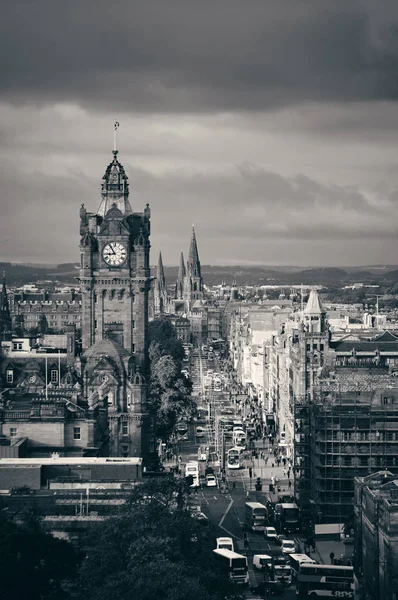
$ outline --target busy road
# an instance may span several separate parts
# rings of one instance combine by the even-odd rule
[[[270,493],[269,487],[271,483],[279,480],[280,493],[291,493],[285,467],[277,464],[273,448],[268,437],[264,437],[262,431],[251,440],[251,450],[246,449],[240,453],[240,469],[228,469],[228,451],[233,445],[232,435],[222,431],[221,440],[217,438],[220,423],[244,422],[256,432],[255,423],[251,423],[249,417],[243,418],[241,409],[244,404],[246,415],[251,415],[247,403],[239,405],[230,392],[231,375],[228,371],[225,361],[207,348],[203,347],[189,350],[189,363],[185,361],[184,367],[192,381],[194,397],[200,410],[198,420],[186,424],[186,433],[179,436],[175,451],[179,463],[180,473],[184,473],[185,465],[191,461],[199,461],[199,487],[193,489],[190,501],[219,531],[219,536],[230,536],[234,541],[235,551],[248,557],[250,583],[247,588],[247,598],[259,598],[258,593],[250,591],[264,580],[264,571],[253,567],[253,557],[258,555],[277,556],[281,555],[280,547],[273,541],[267,540],[263,532],[255,532],[248,529],[245,522],[245,503],[249,501],[265,504],[276,499],[275,491]],[[209,469],[215,476],[215,482],[211,480],[211,485],[206,485],[205,472]],[[293,598],[295,594],[294,589],[290,587],[283,590],[283,598]],[[262,487],[255,489],[259,479]]]

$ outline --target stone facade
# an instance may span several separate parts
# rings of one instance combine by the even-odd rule
[[[81,329],[81,313],[82,309],[81,294],[74,290],[68,293],[59,293],[42,290],[38,292],[14,292],[12,299],[12,314],[13,324],[15,329],[19,328],[26,331],[37,330],[44,334],[47,330],[61,332],[66,330],[69,325],[75,325],[76,329]]]

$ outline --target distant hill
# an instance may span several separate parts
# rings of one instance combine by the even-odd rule
[[[336,267],[301,268],[294,266],[221,266],[202,265],[202,274],[204,281],[207,285],[217,285],[224,281],[230,286],[234,280],[239,285],[251,285],[255,286],[266,285],[318,285],[331,286],[335,285],[361,282],[366,283],[377,283],[398,281],[398,266],[377,266],[340,268]],[[52,266],[24,265],[2,262],[0,266],[0,272],[5,271],[8,285],[17,286],[47,281],[58,282],[68,285],[76,285],[76,277],[78,277],[78,263],[64,263]],[[178,269],[176,265],[171,267],[165,267],[165,274],[168,285],[172,285],[176,281]],[[154,277],[156,271],[156,267],[152,267],[151,272]]]

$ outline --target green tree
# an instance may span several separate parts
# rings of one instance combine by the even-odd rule
[[[171,478],[163,478],[155,484],[151,481],[143,484],[138,492],[133,493],[131,501],[123,513],[96,527],[88,540],[88,552],[75,585],[77,600],[107,600],[111,597],[121,600],[137,599],[142,600],[192,600],[225,600],[233,597],[233,585],[220,573],[213,553],[215,532],[210,526],[204,526],[193,518],[189,510],[171,508],[170,504],[164,505],[162,499],[175,496],[183,484]]]
[[[181,342],[177,337],[176,330],[170,320],[163,318],[159,319],[156,319],[149,324],[148,329],[148,336],[149,344],[156,343],[160,348],[162,354],[166,354],[172,356],[175,361],[182,361],[184,354],[184,350]]]
[[[190,380],[181,375],[181,359],[184,355],[182,344],[177,338],[175,328],[169,320],[163,318],[151,322],[149,335],[150,343],[149,351],[150,365],[150,396],[152,403],[152,414],[154,415],[157,429],[157,436],[165,440],[173,433],[176,423],[182,419],[189,419],[197,412],[196,403],[191,399],[192,384]]]

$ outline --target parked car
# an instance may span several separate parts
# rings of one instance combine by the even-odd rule
[[[211,474],[207,474],[209,475],[206,475],[206,486],[209,487],[216,487],[217,485],[217,481],[215,476]]]
[[[264,530],[265,537],[269,540],[275,540],[276,536],[277,538],[277,533],[275,528],[273,527],[266,527],[265,532]]]

